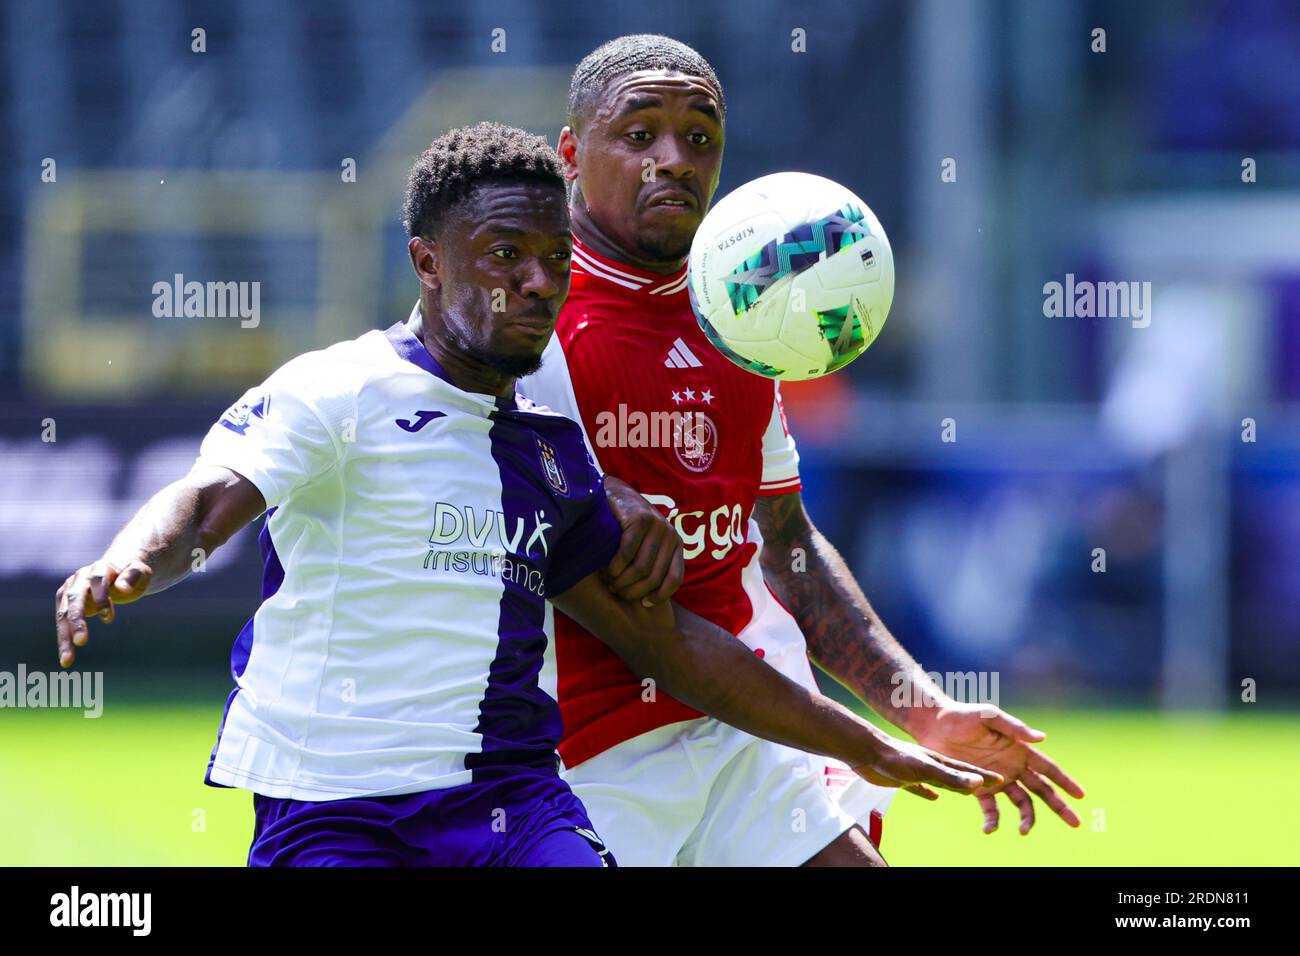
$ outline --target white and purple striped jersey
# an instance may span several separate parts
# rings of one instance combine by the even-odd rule
[[[404,322],[289,361],[222,415],[203,441],[198,461],[229,468],[257,485],[269,508],[260,538],[264,568],[262,603],[236,640],[231,658],[235,683],[208,767],[206,782],[299,801],[402,794],[468,784],[479,767],[524,766],[555,769],[561,725],[555,696],[548,596],[560,593],[610,561],[621,537],[578,425],[521,397],[499,398],[457,389]]]

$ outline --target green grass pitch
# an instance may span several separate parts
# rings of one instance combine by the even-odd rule
[[[1001,829],[983,836],[979,808],[973,800],[945,793],[936,804],[900,793],[885,818],[883,852],[892,865],[1293,865],[1300,840],[1295,798],[1300,779],[1300,713],[1263,713],[1185,718],[1142,711],[1012,710],[1050,735],[1043,747],[1086,786],[1089,795],[1075,804],[1084,826],[1072,831],[1039,805],[1038,825],[1022,838],[1014,809],[1004,800]],[[196,704],[117,703],[97,719],[85,719],[79,711],[9,710],[0,715],[0,815],[6,822],[0,865],[244,865],[253,814],[248,792],[204,787],[202,777],[225,699],[216,695]]]

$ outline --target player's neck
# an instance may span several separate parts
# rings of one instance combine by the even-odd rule
[[[422,297],[420,313],[408,322],[408,328],[417,337],[454,385],[462,391],[501,397],[513,396],[515,389],[515,377],[485,364],[448,345],[446,335],[442,333],[440,318],[436,315],[430,321],[428,305]]]
[[[680,270],[685,260],[679,259],[668,261],[654,261],[641,258],[620,247],[601,230],[591,217],[585,206],[580,204],[574,204],[570,206],[571,222],[571,230],[578,241],[588,249],[609,260],[658,274],[670,275]]]

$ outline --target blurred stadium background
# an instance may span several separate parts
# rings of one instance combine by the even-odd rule
[[[874,348],[842,374],[782,389],[803,459],[804,498],[894,632],[929,671],[997,673],[1001,704],[1050,732],[1046,748],[1089,788],[1078,833],[1047,817],[1022,841],[1005,808],[1002,833],[982,838],[973,801],[898,799],[885,824],[885,856],[901,864],[1285,864],[1300,846],[1293,796],[1300,777],[1300,6],[1279,0],[1038,3],[984,0],[578,3],[317,0],[311,3],[9,0],[0,17],[5,76],[0,125],[8,184],[0,204],[0,668],[54,671],[53,594],[66,574],[94,558],[147,495],[187,470],[204,430],[237,395],[292,355],[405,318],[417,294],[396,213],[409,164],[438,132],[485,118],[557,138],[571,67],[600,42],[627,32],[663,32],[696,46],[716,66],[729,102],[728,144],[719,196],[759,174],[798,168],[843,181],[875,209],[894,245],[899,281],[892,317]],[[259,597],[254,527],[185,583],[99,627],[77,667],[104,671],[105,713],[0,709],[0,864],[243,863],[252,822],[248,794],[204,788],[201,778],[229,687],[228,648]],[[188,280],[260,282],[262,320],[154,318],[152,285],[180,273]],[[1153,321],[1044,317],[1043,285],[1078,280],[1151,282]],[[957,442],[941,441],[942,420],[955,421]],[[944,160],[955,159],[956,181],[941,181]]]

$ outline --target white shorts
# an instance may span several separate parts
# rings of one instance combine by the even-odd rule
[[[663,726],[619,744],[562,773],[586,808],[595,827],[621,866],[800,866],[858,822],[878,844],[882,817],[896,790],[870,784],[840,762],[762,740],[708,717]],[[762,581],[756,554],[742,577],[754,611],[751,623],[736,636],[788,677],[806,687],[816,687],[802,632]]]
[[[712,718],[700,718],[658,728],[618,745],[562,773],[620,866],[801,866],[856,823],[879,839],[879,821],[895,790],[873,786],[836,762],[751,736]],[[853,778],[852,783],[835,771],[836,765]]]

